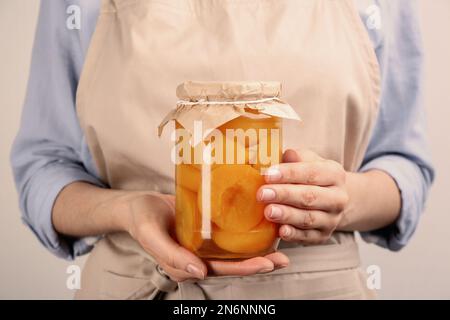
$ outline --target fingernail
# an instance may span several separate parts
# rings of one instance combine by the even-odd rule
[[[290,227],[284,227],[282,233],[283,236],[285,237],[289,237],[291,235],[292,231]]]
[[[288,267],[288,264],[278,264],[280,265],[276,265],[274,269],[275,270],[283,269],[284,268]]]
[[[281,218],[281,213],[282,215],[281,209],[275,206],[271,206],[269,216],[270,219],[276,220]]]
[[[195,277],[201,279],[202,281],[205,277],[204,273],[197,267],[191,264],[188,264],[186,268],[186,271],[191,274],[195,276]]]
[[[280,170],[276,167],[270,167],[265,173],[265,178],[266,182],[275,182],[280,180],[281,178],[281,174]]]
[[[260,193],[260,197],[259,197],[261,201],[267,201],[274,200],[276,196],[275,191],[271,189],[262,189]]]
[[[273,271],[273,268],[266,268],[259,270],[258,273],[267,273]]]

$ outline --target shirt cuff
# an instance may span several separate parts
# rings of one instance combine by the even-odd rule
[[[83,238],[73,238],[64,236],[58,233],[54,228],[52,222],[52,211],[54,203],[58,195],[63,188],[71,183],[78,181],[84,181],[99,186],[104,186],[98,179],[88,173],[81,167],[75,164],[59,164],[52,163],[41,169],[29,182],[27,196],[23,204],[22,213],[23,211],[22,219],[27,226],[31,229],[43,245],[52,253],[57,256],[68,260],[72,260],[76,257],[90,251],[98,238],[89,237]]]
[[[393,251],[398,251],[406,245],[412,236],[418,224],[424,205],[427,190],[422,173],[416,164],[404,157],[396,155],[387,155],[375,159],[362,166],[359,172],[364,172],[375,169],[384,171],[392,177],[398,186],[401,196],[401,211],[399,216],[393,224],[380,229],[367,232],[361,232],[361,236],[364,241],[375,244]]]

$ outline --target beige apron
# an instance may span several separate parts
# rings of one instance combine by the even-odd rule
[[[356,171],[361,164],[376,116],[379,96],[379,69],[372,45],[352,0],[104,0],[96,31],[93,37],[77,93],[77,110],[82,128],[101,177],[114,189],[149,190],[165,193],[174,193],[174,167],[169,156],[173,143],[170,139],[170,129],[159,139],[156,128],[165,115],[175,106],[175,86],[187,80],[216,81],[246,80],[279,81],[283,83],[283,99],[291,104],[304,120],[302,124],[286,121],[284,127],[284,148],[310,148],[322,156],[342,163],[347,171]],[[190,299],[318,299],[370,298],[374,295],[366,288],[364,277],[360,271],[358,250],[352,233],[337,232],[326,244],[318,246],[302,246],[281,242],[280,249],[292,259],[289,267],[269,274],[244,277],[210,277],[203,281],[175,284],[163,275],[153,261],[131,237],[123,233],[107,235],[96,245],[87,262],[82,277],[82,287],[76,298],[135,299],[143,298]]]

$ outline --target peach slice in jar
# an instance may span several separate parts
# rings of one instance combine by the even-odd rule
[[[217,145],[215,150],[213,152],[216,161],[217,159],[219,163],[213,164],[211,169],[215,169],[223,164],[233,165],[240,164],[256,164],[256,152],[252,153],[250,149],[237,142],[236,139],[229,139],[224,136],[221,143],[222,149],[219,150],[223,153],[219,154],[218,153],[220,145]]]
[[[251,118],[241,116],[222,125],[219,129],[227,137],[226,141],[234,138],[235,144],[246,147],[246,163],[250,163],[257,171],[263,172],[269,167],[281,161],[282,147],[281,138],[282,119],[275,117]],[[227,131],[231,129],[235,131]]]
[[[223,230],[216,226],[213,229],[212,238],[216,245],[222,249],[233,253],[252,254],[256,254],[261,253],[271,248],[274,244],[277,237],[278,229],[277,225],[265,219],[263,219],[257,226],[250,230],[243,232],[232,232]]]
[[[228,129],[234,130],[234,135],[239,137],[238,130],[242,130],[243,132],[247,134],[244,145],[248,147],[259,143],[259,130],[264,129],[270,131],[270,129],[281,129],[281,119],[276,117],[264,116],[260,118],[250,118],[243,116],[234,119],[226,123],[219,127],[219,129],[225,136]]]
[[[196,251],[201,245],[203,240],[202,239],[200,231],[201,227],[201,216],[197,206],[197,194],[180,186],[176,186],[176,235],[180,244],[191,251]]]
[[[260,223],[264,216],[264,204],[257,202],[256,197],[256,193],[260,186],[264,184],[264,180],[257,170],[248,165],[222,165],[211,172],[210,205],[211,203],[211,219],[217,226],[223,230],[235,232],[243,232],[251,229]],[[201,187],[198,196],[198,204],[201,209],[203,193]]]
[[[264,174],[265,170],[272,166],[280,163],[282,158],[282,140],[281,136],[280,131],[276,132],[271,131],[277,129],[269,129],[265,132],[260,132],[258,146],[257,144],[256,161],[252,161],[252,167]]]
[[[201,182],[201,173],[194,165],[184,164],[180,164],[176,166],[176,184],[191,191],[197,193],[199,189]]]

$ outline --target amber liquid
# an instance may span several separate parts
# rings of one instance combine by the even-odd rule
[[[211,158],[206,163],[203,157],[194,159],[197,151],[191,147],[192,160],[176,165],[176,233],[179,243],[202,258],[235,259],[247,258],[266,254],[276,249],[278,233],[278,226],[264,218],[264,205],[256,200],[257,191],[264,183],[264,170],[280,161],[282,147],[281,122],[279,118],[270,117],[262,119],[254,119],[239,117],[217,128],[223,136],[215,136],[205,143],[216,141],[215,147],[205,151],[211,153]],[[230,134],[230,130],[242,129],[250,134],[243,136]],[[183,128],[177,123],[177,129]],[[223,150],[222,154],[216,150]]]

